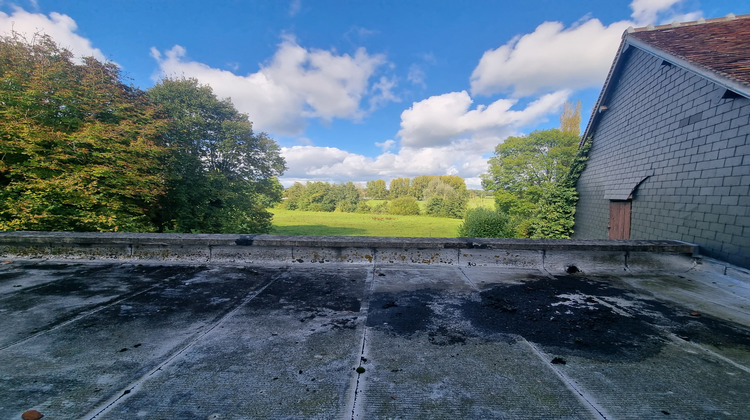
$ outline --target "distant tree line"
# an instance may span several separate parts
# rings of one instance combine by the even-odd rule
[[[268,232],[271,227],[271,214],[265,209],[281,199],[282,188],[277,178],[286,168],[276,142],[263,133],[254,133],[247,115],[239,113],[228,99],[219,100],[209,88],[192,79],[165,79],[147,91],[125,84],[117,66],[88,57],[77,61],[70,51],[57,46],[49,36],[38,35],[29,40],[14,32],[0,40],[0,230],[231,232]]]
[[[391,180],[388,189],[383,179],[367,181],[365,189],[360,189],[352,182],[333,184],[322,182],[295,183],[284,191],[283,207],[289,210],[341,212],[382,213],[402,215],[415,215],[424,214],[443,217],[462,218],[466,210],[467,201],[469,197],[464,178],[446,175],[442,176],[425,175],[412,178],[398,178]],[[370,206],[369,200],[387,200]],[[419,201],[425,201],[424,210],[420,209]]]

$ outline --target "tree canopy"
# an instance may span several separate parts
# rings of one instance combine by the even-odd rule
[[[524,199],[537,200],[542,194],[544,189],[556,183],[566,175],[576,154],[578,143],[578,138],[575,134],[562,132],[556,129],[533,131],[527,136],[510,137],[496,147],[494,156],[489,159],[489,171],[482,176],[482,183],[485,189],[492,191],[506,191]]]
[[[496,147],[494,156],[489,159],[489,171],[482,176],[483,188],[494,193],[497,209],[513,218],[513,225],[518,228],[517,236],[534,236],[534,232],[541,232],[539,216],[543,213],[549,218],[554,218],[548,214],[559,210],[567,216],[573,214],[567,209],[560,209],[551,203],[555,201],[574,199],[575,191],[562,191],[562,181],[567,178],[578,149],[578,136],[571,132],[565,132],[555,129],[535,131],[526,136],[510,137]],[[566,233],[550,233],[547,237],[563,237],[571,232],[572,224],[569,229],[556,229]]]
[[[123,83],[117,64],[100,62],[90,57],[76,60],[70,52],[57,46],[49,36],[39,35],[29,40],[15,33],[0,38],[0,230],[150,231],[207,232],[264,232],[270,230],[271,214],[264,209],[281,199],[282,187],[276,178],[286,167],[275,142],[263,133],[254,133],[248,117],[236,110],[228,99],[218,100],[209,88],[192,79],[164,80],[147,92]]]
[[[85,58],[78,65],[70,52],[57,46],[49,36],[35,36],[29,41],[18,34],[0,37],[0,186],[0,230],[151,231],[154,227],[150,220],[154,201],[164,193],[160,163],[166,151],[155,142],[164,131],[166,121],[158,115],[156,109],[139,89],[123,84],[117,65],[110,63],[102,63],[91,57]]]
[[[159,203],[160,212],[157,222],[160,229],[187,232],[264,232],[270,231],[272,215],[265,210],[270,204],[280,201],[282,188],[276,177],[285,171],[285,162],[276,143],[264,133],[254,133],[248,116],[237,111],[229,99],[219,100],[209,86],[200,85],[196,79],[163,79],[148,91],[149,98],[161,108],[171,122],[161,139],[162,143],[171,153],[165,162],[167,191]]]

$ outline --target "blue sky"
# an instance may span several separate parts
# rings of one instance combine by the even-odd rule
[[[268,132],[280,145],[289,167],[281,182],[287,186],[296,181],[317,180],[337,182],[448,174],[465,177],[470,188],[479,188],[479,174],[486,172],[486,161],[497,144],[509,136],[558,126],[562,103],[581,100],[585,126],[624,31],[629,27],[750,13],[750,0],[522,1],[420,1],[266,0],[262,1],[116,0],[0,1],[0,32],[46,32],[79,56],[90,55],[116,62],[134,85],[146,90],[163,76],[189,76],[211,86],[219,97],[230,97],[239,110],[248,114],[256,130]]]

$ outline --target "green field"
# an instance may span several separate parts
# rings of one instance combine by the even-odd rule
[[[274,215],[272,233],[282,235],[346,236],[375,236],[398,237],[456,237],[458,228],[463,220],[425,216],[402,216],[378,214],[366,214],[331,212],[319,212],[293,211],[275,208],[270,210]]]
[[[269,210],[274,216],[272,233],[282,235],[344,236],[374,236],[397,237],[457,237],[457,230],[463,220],[426,216],[402,216],[382,214],[370,214],[326,212],[293,211],[282,209],[274,208]],[[468,204],[468,209],[481,206],[491,208],[495,206],[492,198],[471,198]],[[371,200],[369,204],[373,205],[384,200]]]

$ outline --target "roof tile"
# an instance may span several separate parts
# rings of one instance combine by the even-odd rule
[[[633,29],[628,35],[673,55],[688,61],[743,84],[750,86],[750,15],[730,16],[724,18],[705,20],[675,24]]]

